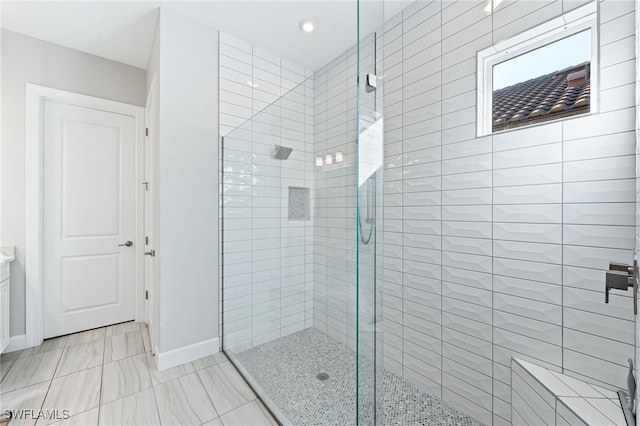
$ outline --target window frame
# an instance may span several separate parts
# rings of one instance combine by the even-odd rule
[[[594,1],[496,44],[477,53],[477,136],[481,137],[504,132],[509,130],[493,132],[493,67],[508,60],[586,30],[591,29],[591,51],[590,74],[591,96],[589,112],[579,116],[595,113],[599,110],[599,74],[598,23],[597,2]],[[529,126],[517,127],[521,129]],[[531,124],[538,125],[547,123]]]

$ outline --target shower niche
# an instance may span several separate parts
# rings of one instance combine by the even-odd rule
[[[311,218],[310,195],[310,188],[306,187],[296,187],[288,186],[288,220],[293,221],[307,221]]]

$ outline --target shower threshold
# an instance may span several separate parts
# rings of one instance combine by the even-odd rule
[[[355,425],[355,352],[313,327],[263,344],[239,353],[231,355],[249,377],[250,381],[255,382],[264,392],[265,399],[276,405],[292,425]],[[479,426],[483,424],[436,397],[424,392],[408,381],[385,369],[383,379],[384,425]],[[361,383],[361,413],[370,414],[372,407],[363,406],[363,400],[372,405],[372,387]],[[364,424],[374,423],[362,418]]]

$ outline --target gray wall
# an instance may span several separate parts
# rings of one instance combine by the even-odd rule
[[[25,83],[31,83],[136,105],[144,106],[146,98],[145,70],[133,67],[6,30],[1,30],[2,101],[2,137],[0,167],[1,190],[0,207],[0,239],[3,245],[16,245],[16,261],[11,264],[11,336],[25,334],[25,216]]]
[[[158,273],[156,279],[159,302],[159,352],[163,352],[216,338],[218,334],[218,96],[218,32],[161,8],[159,25],[159,51],[152,54],[153,68],[158,65],[159,89],[159,130],[157,142],[159,175],[156,184],[159,205],[157,223],[162,232],[156,239]]]

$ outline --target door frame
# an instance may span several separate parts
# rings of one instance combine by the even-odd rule
[[[156,149],[158,121],[159,91],[157,74],[154,74],[147,97],[144,112],[145,135],[142,167],[143,179],[149,183],[150,188],[142,191],[143,219],[141,224],[144,237],[150,237],[151,247],[144,246],[144,250],[153,247],[158,250],[156,227],[159,223],[154,204],[156,200],[157,164],[156,157],[158,153]],[[157,352],[158,332],[158,316],[159,308],[156,289],[157,266],[154,260],[152,277],[149,288],[150,292],[149,299],[143,300],[144,308],[143,312],[149,328],[149,337],[151,345],[151,351],[154,356]],[[146,260],[143,255],[141,267],[143,271],[142,282],[143,291],[147,290]],[[145,197],[149,197],[152,208],[151,212],[145,211]],[[151,169],[151,177],[145,174],[148,165]],[[147,229],[147,220],[150,215],[151,226]],[[145,164],[149,157],[150,165]],[[151,315],[148,309],[152,306]],[[149,149],[149,156],[146,155]]]
[[[134,320],[139,321],[144,315],[143,297],[144,273],[143,197],[141,184],[143,175],[144,147],[144,108],[128,104],[28,83],[26,83],[26,113],[25,117],[26,147],[26,206],[25,273],[26,277],[25,294],[25,318],[26,322],[25,347],[37,346],[43,342],[44,301],[43,296],[43,267],[44,263],[43,234],[44,201],[43,194],[44,159],[43,138],[44,101],[46,100],[130,116],[135,119],[135,179],[136,183],[135,194],[134,245],[135,283]]]

